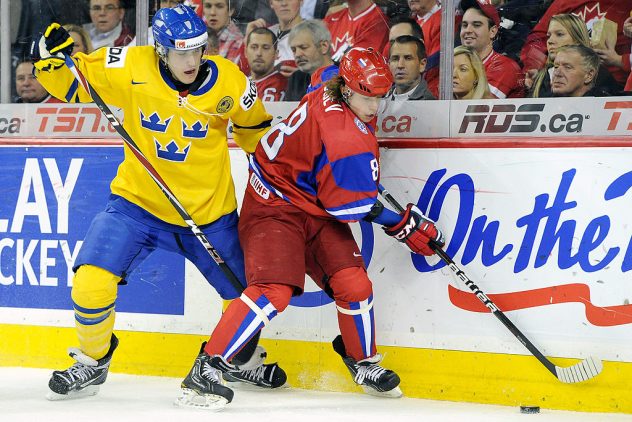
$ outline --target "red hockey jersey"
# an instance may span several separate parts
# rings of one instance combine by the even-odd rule
[[[351,17],[347,8],[341,10],[325,17],[324,21],[328,28],[331,34],[334,61],[339,61],[346,50],[352,47],[359,47],[366,48],[371,47],[378,52],[382,52],[388,41],[389,30],[388,21],[382,10],[373,3],[369,8],[355,17]]]
[[[497,98],[517,98],[524,97],[524,92],[520,85],[520,80],[522,76],[522,72],[518,64],[509,58],[492,50],[492,51],[483,61],[491,93]]]
[[[277,71],[276,71],[258,80],[254,81],[256,85],[259,98],[263,101],[284,101],[288,82],[288,79],[282,75]]]
[[[326,87],[322,87],[305,96],[297,108],[284,120],[270,129],[260,142],[254,154],[250,156],[250,175],[248,188],[257,199],[264,200],[269,205],[291,203],[311,215],[334,218],[343,222],[357,221],[365,216],[377,200],[379,175],[379,153],[377,140],[371,125],[362,122],[345,104],[333,100],[324,92]]]

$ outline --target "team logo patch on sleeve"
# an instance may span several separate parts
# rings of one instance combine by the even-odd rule
[[[229,96],[224,96],[219,102],[215,110],[219,113],[225,113],[231,110],[234,104],[234,100]]]
[[[256,100],[257,96],[257,89],[255,83],[251,80],[247,78],[248,84],[244,93],[240,99],[240,104],[242,108],[247,111],[253,106]]]
[[[106,68],[124,68],[125,60],[127,52],[127,47],[109,47],[107,49],[105,65]]]
[[[365,134],[368,134],[368,131],[366,126],[364,122],[361,121],[358,117],[354,117],[354,121],[356,125],[361,132]]]

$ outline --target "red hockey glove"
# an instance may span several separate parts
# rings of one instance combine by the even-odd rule
[[[402,214],[402,220],[394,226],[390,227],[383,227],[386,233],[399,241],[414,253],[420,254],[426,256],[430,256],[435,253],[428,244],[432,239],[438,247],[443,247],[445,243],[442,232],[436,227],[433,221],[425,217],[415,205],[409,203]]]

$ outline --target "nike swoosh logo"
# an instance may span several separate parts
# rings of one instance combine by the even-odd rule
[[[146,84],[148,82],[138,82],[133,80],[131,81],[132,85],[142,84]]]
[[[356,257],[361,257],[362,255],[355,252],[353,252],[353,256]]]

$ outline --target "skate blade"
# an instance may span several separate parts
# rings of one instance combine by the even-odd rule
[[[54,392],[51,390],[47,393],[46,398],[47,400],[52,401],[73,400],[96,395],[99,391],[99,385],[92,385],[84,388],[84,389],[77,391],[72,391],[67,394],[61,394]]]
[[[213,411],[219,411],[225,408],[228,403],[227,399],[221,396],[212,394],[202,395],[193,390],[183,388],[181,396],[176,399],[174,404],[181,407],[201,409]]]
[[[378,391],[370,387],[362,385],[364,392],[370,395],[378,397],[387,398],[399,398],[403,397],[403,393],[399,386],[392,389],[384,392]]]
[[[265,386],[257,385],[257,384],[239,380],[232,380],[224,379],[225,385],[232,389],[243,391],[256,391],[277,390],[289,388],[291,387],[287,381],[282,385],[277,387]]]

